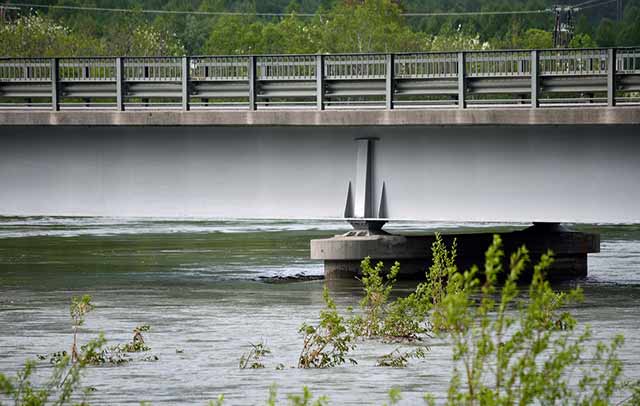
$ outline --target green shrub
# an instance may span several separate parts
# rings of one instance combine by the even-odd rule
[[[239,369],[245,369],[247,368],[252,369],[258,369],[265,368],[265,366],[262,362],[263,358],[271,353],[271,351],[263,342],[255,344],[251,343],[251,349],[246,353],[241,356],[239,363]]]
[[[529,262],[529,254],[524,246],[511,255],[509,274],[503,286],[498,288],[497,281],[502,269],[503,252],[500,237],[496,235],[486,254],[483,281],[478,277],[478,267],[462,273],[452,273],[441,301],[441,311],[434,312],[432,321],[435,329],[452,343],[455,366],[448,393],[447,404],[458,405],[565,404],[598,405],[609,404],[613,395],[623,389],[624,385],[621,381],[622,365],[616,354],[623,341],[621,335],[614,338],[609,345],[598,344],[593,354],[587,350],[586,343],[591,337],[590,329],[578,330],[576,320],[563,308],[582,299],[582,293],[579,287],[566,292],[555,292],[545,278],[545,272],[554,261],[551,253],[545,254],[534,268],[534,275],[527,295],[521,298],[517,284],[518,278]]]
[[[395,283],[397,275],[400,269],[400,265],[397,261],[385,276],[383,275],[384,271],[384,266],[383,262],[378,262],[375,267],[371,267],[370,258],[366,257],[361,263],[362,276],[361,280],[364,292],[364,296],[359,303],[362,314],[351,317],[349,323],[354,336],[367,338],[380,336],[385,333],[384,323],[389,297]]]
[[[320,313],[320,320],[318,326],[309,325],[305,323],[300,327],[299,332],[304,335],[303,348],[299,357],[298,368],[324,368],[342,365],[346,360],[347,353],[355,348],[354,337],[349,333],[344,318],[339,315],[335,303],[330,296],[328,290],[325,285],[323,296],[326,306]],[[353,358],[348,359],[353,365],[357,363]]]

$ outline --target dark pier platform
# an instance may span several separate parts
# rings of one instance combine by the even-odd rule
[[[475,264],[482,270],[484,266],[484,255],[492,240],[494,234],[500,234],[505,252],[505,269],[508,269],[509,255],[523,244],[529,250],[531,261],[528,272],[523,275],[522,280],[529,280],[534,265],[547,250],[552,250],[555,260],[548,274],[548,279],[555,282],[587,277],[587,254],[600,252],[600,236],[596,234],[570,231],[558,223],[535,223],[531,227],[518,231],[495,233],[443,234],[444,241],[450,246],[454,238],[457,242],[457,264],[459,270],[466,270]],[[374,262],[383,261],[387,267],[399,260],[401,266],[400,277],[407,279],[421,279],[425,277],[425,272],[431,264],[431,246],[436,236],[406,236],[387,233],[375,229],[356,229],[348,233],[331,238],[311,241],[311,258],[324,260],[326,279],[352,278],[360,274],[360,261],[368,255]]]

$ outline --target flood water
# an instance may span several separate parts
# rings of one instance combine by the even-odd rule
[[[306,384],[315,395],[328,394],[333,405],[362,404],[384,404],[390,387],[399,387],[404,395],[403,405],[419,403],[425,391],[444,397],[451,371],[450,348],[440,341],[426,341],[431,349],[424,360],[413,360],[406,369],[375,367],[377,357],[397,347],[377,342],[361,343],[353,355],[360,364],[320,370],[294,369],[303,342],[297,331],[302,322],[315,322],[322,305],[322,280],[272,283],[263,277],[322,274],[322,262],[309,260],[309,240],[344,232],[349,227],[342,223],[322,222],[98,219],[92,218],[0,218],[0,372],[14,374],[26,359],[70,347],[69,301],[72,295],[90,294],[97,306],[82,329],[81,341],[103,332],[110,344],[129,341],[133,327],[147,323],[153,327],[145,338],[159,362],[136,361],[122,366],[88,367],[82,384],[97,388],[89,399],[92,404],[138,404],[142,400],[158,404],[204,404],[223,393],[228,404],[264,404],[270,384],[276,383],[282,400],[287,393],[299,393]],[[589,257],[590,277],[579,284],[584,288],[586,301],[573,309],[580,322],[591,324],[596,339],[607,340],[621,332],[627,340],[620,354],[625,366],[625,375],[640,380],[640,225],[620,226],[580,226],[573,229],[601,232],[603,252]],[[262,341],[272,350],[262,370],[239,370],[238,360],[251,344]],[[357,304],[361,294],[356,282],[331,284],[331,292],[341,309]],[[486,229],[487,225],[426,224],[395,224],[400,229],[414,231]],[[43,361],[41,373],[48,374],[48,363]],[[412,289],[411,283],[402,283],[400,289]],[[287,366],[282,370],[274,369],[279,363]]]

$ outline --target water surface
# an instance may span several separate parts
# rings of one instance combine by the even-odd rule
[[[302,370],[294,369],[301,346],[300,323],[315,321],[321,308],[323,280],[288,283],[265,283],[265,276],[322,275],[322,263],[309,259],[309,240],[345,232],[349,226],[336,222],[139,219],[37,218],[0,218],[0,371],[13,374],[28,357],[70,347],[71,339],[68,306],[71,295],[91,294],[97,306],[82,331],[82,340],[103,332],[111,343],[129,341],[133,327],[147,322],[153,329],[146,339],[160,361],[88,369],[83,383],[97,388],[89,400],[94,404],[137,404],[144,399],[156,404],[203,404],[223,392],[229,404],[263,404],[271,384],[276,382],[282,395],[300,391],[305,384],[316,394],[328,394],[334,404],[383,404],[389,387],[399,387],[404,395],[404,404],[415,404],[426,391],[443,397],[451,371],[450,347],[438,341],[428,341],[431,350],[426,359],[412,362],[406,369],[377,368],[375,358],[397,347],[372,341],[360,345],[354,355],[360,364],[324,370]],[[590,278],[579,283],[585,288],[586,301],[573,309],[581,322],[590,323],[598,339],[607,340],[617,333],[625,334],[627,341],[621,353],[627,377],[640,378],[640,337],[636,334],[640,327],[640,226],[582,226],[573,228],[602,233],[602,253],[589,256]],[[388,228],[428,233],[434,229],[457,231],[518,228],[522,225],[399,223]],[[239,370],[238,359],[251,342],[264,341],[273,351],[264,370]],[[332,283],[331,291],[341,309],[357,303],[361,295],[355,282]],[[403,283],[399,288],[409,290],[412,284]],[[283,370],[274,370],[279,363],[288,367]]]

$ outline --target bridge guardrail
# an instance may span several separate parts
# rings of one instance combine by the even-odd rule
[[[173,57],[21,58],[0,58],[0,108],[11,109],[50,108],[54,110],[101,108],[120,110],[170,108],[187,110],[198,109],[246,108],[250,110],[276,108],[407,108],[492,106],[500,104],[535,108],[550,105],[577,105],[597,103],[610,106],[640,102],[640,48],[618,48],[614,49],[564,49],[377,54],[217,56]]]

